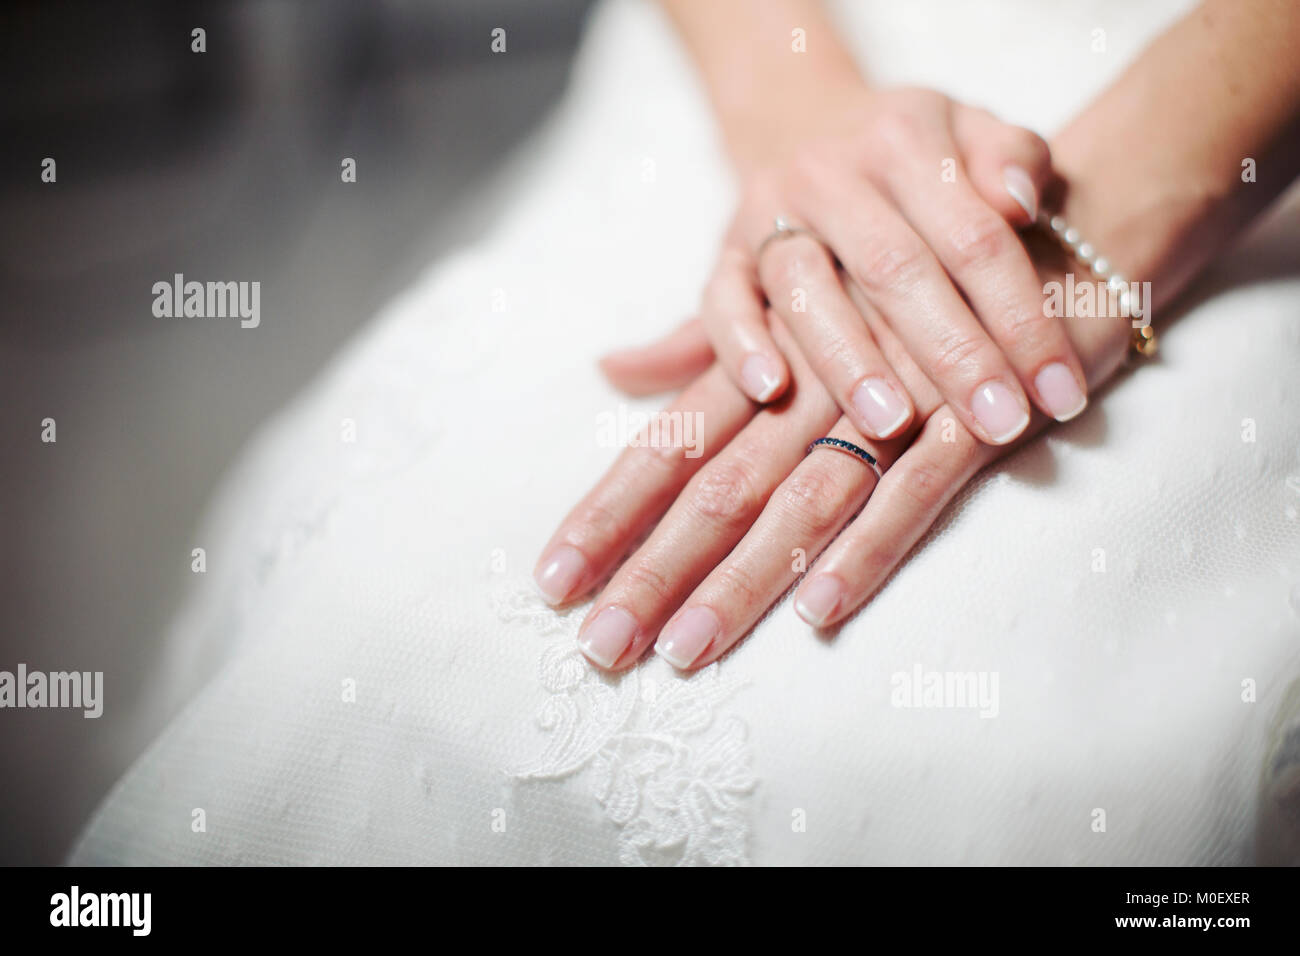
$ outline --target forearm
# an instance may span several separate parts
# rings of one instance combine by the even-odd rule
[[[820,0],[660,0],[695,64],[708,93],[730,156],[741,171],[780,160],[803,136],[828,127],[823,113],[837,111],[848,93],[859,92],[866,86],[852,57],[841,41]]]
[[[1161,309],[1225,245],[1300,174],[1300,73],[1295,52],[1300,45],[1300,6],[1289,0],[1245,3],[1210,0],[1158,38],[1124,74],[1052,141],[1054,164],[1069,185],[1062,213],[1131,279],[1150,281],[1154,308]],[[1243,181],[1243,161],[1254,159],[1254,181]]]

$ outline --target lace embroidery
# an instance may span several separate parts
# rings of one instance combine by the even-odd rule
[[[590,666],[574,641],[585,608],[554,612],[528,585],[495,595],[497,610],[504,621],[525,623],[544,635],[557,638],[542,650],[539,667],[541,684],[550,695],[537,718],[549,737],[539,757],[509,773],[520,781],[559,780],[585,773],[598,803],[618,829],[619,857],[624,865],[746,865],[749,828],[747,797],[755,787],[745,722],[719,710],[745,683],[725,676],[717,662],[684,679],[656,658],[613,678]]]

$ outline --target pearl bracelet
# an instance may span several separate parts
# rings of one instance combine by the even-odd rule
[[[1037,223],[1044,231],[1055,238],[1068,254],[1087,267],[1097,279],[1106,283],[1107,287],[1115,292],[1122,317],[1132,319],[1129,281],[1121,274],[1113,270],[1109,259],[1101,255],[1092,244],[1084,239],[1076,228],[1070,226],[1062,216],[1040,211]],[[1130,354],[1137,357],[1150,358],[1157,353],[1157,339],[1148,319],[1140,326],[1133,326],[1130,341]]]

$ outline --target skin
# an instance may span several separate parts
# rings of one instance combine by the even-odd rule
[[[825,627],[843,620],[873,594],[975,472],[1051,423],[1039,412],[1013,445],[994,446],[980,440],[874,302],[847,267],[836,276],[885,360],[911,397],[915,413],[898,437],[881,441],[863,438],[775,308],[764,316],[774,341],[789,363],[790,381],[780,399],[759,407],[737,387],[722,362],[714,364],[705,320],[686,325],[660,344],[606,361],[606,373],[642,392],[680,386],[684,369],[694,378],[670,407],[703,413],[705,456],[688,460],[679,449],[629,448],[556,530],[538,568],[562,545],[581,555],[582,570],[550,597],[558,604],[582,597],[613,571],[584,622],[578,641],[589,644],[594,622],[610,609],[631,626],[628,642],[616,655],[587,653],[614,669],[630,666],[658,639],[661,653],[686,669],[703,666],[727,651],[794,582],[791,549],[821,555],[796,592],[796,607],[809,623]],[[1052,142],[1053,161],[1063,177],[1052,202],[1132,276],[1152,281],[1154,307],[1159,310],[1246,224],[1300,174],[1300,76],[1290,52],[1300,40],[1300,8],[1286,2],[1208,3],[1174,26]],[[1131,328],[1125,319],[1069,318],[1061,322],[1090,388],[1106,381],[1121,366]],[[888,470],[877,488],[873,473],[849,456],[821,449],[805,456],[806,442],[829,433],[870,449]],[[1054,246],[1026,235],[1025,249],[1041,280],[1060,278],[1070,265]],[[1241,182],[1244,157],[1257,159],[1257,182]],[[694,643],[673,638],[685,619],[695,633]],[[1133,149],[1132,143],[1160,143],[1160,149]],[[842,243],[854,242],[852,233],[835,233]]]
[[[822,238],[973,433],[993,445],[1014,441],[1029,421],[1030,402],[1059,420],[1073,418],[1087,405],[1082,370],[1059,320],[1043,315],[1034,269],[1013,230],[1033,223],[1041,190],[1053,181],[1048,146],[1039,136],[930,90],[875,90],[862,80],[816,4],[801,0],[757,6],[725,0],[703,4],[667,0],[666,7],[696,58],[742,178],[742,201],[704,296],[701,313],[717,358],[743,392],[760,403],[780,397],[790,383],[790,369],[764,318],[766,304],[782,316],[804,356],[858,431],[873,438],[891,438],[907,428],[914,410],[909,396],[849,301],[829,249],[806,235],[759,248],[772,231],[774,211]],[[768,77],[766,92],[792,104],[788,111],[749,107],[751,93],[736,78]],[[807,31],[810,54],[798,56],[771,39],[789,37],[791,23]],[[766,54],[757,66],[737,62],[738,48]],[[1044,393],[1039,381],[1057,385]]]

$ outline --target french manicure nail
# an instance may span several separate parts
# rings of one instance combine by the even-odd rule
[[[555,605],[563,603],[578,585],[586,572],[586,561],[582,553],[568,544],[557,546],[541,563],[535,574],[535,582],[548,603]]]
[[[1081,389],[1074,375],[1066,365],[1058,362],[1047,365],[1038,374],[1035,379],[1035,387],[1050,412],[1057,421],[1064,422],[1074,418],[1083,411],[1087,404],[1087,397]]]
[[[1006,190],[1017,203],[1021,206],[1032,221],[1036,221],[1038,204],[1036,190],[1032,179],[1024,168],[1014,165],[1006,165],[1003,170],[1003,177]]]
[[[721,624],[716,614],[711,608],[701,605],[687,609],[669,623],[660,635],[654,649],[662,657],[676,668],[684,669],[692,665],[721,634]]]
[[[635,638],[638,628],[637,620],[628,611],[616,606],[611,606],[600,611],[579,636],[578,643],[583,654],[602,667],[609,668],[624,654]]]
[[[876,437],[881,439],[891,437],[908,418],[908,406],[895,389],[882,379],[868,378],[858,385],[852,396],[852,403]]]
[[[994,444],[1001,444],[1011,441],[1023,431],[1029,422],[1029,415],[1012,391],[1004,383],[994,380],[985,383],[977,388],[971,401],[972,413]]]
[[[803,620],[814,627],[821,627],[835,614],[844,599],[845,589],[838,577],[829,573],[820,573],[808,580],[798,589],[795,600],[795,610]]]
[[[773,396],[780,384],[780,371],[775,361],[768,356],[760,353],[752,353],[744,360],[741,370],[741,380],[748,394],[757,401],[764,402]]]

